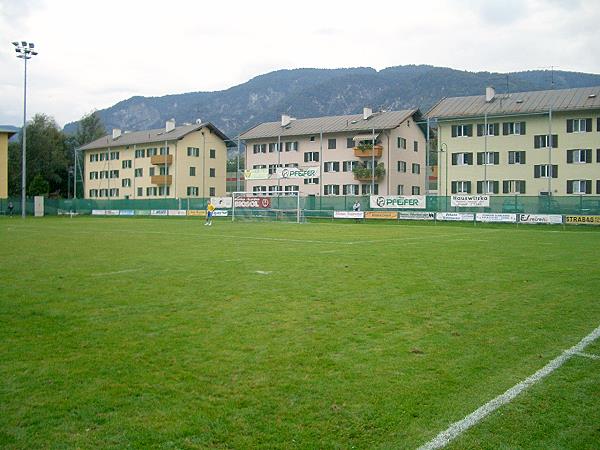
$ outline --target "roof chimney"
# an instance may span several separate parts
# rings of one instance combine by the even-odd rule
[[[167,133],[175,129],[175,119],[173,118],[166,121],[165,130]]]
[[[488,86],[487,88],[486,86],[486,91],[485,96],[486,102],[490,102],[494,99],[495,95],[495,91],[494,87]]]
[[[112,139],[115,140],[120,137],[122,132],[121,129],[113,129],[112,132]]]
[[[364,107],[363,110],[363,120],[366,120],[370,118],[373,114],[372,109],[367,107]]]
[[[200,124],[202,123],[202,120],[199,118],[197,118],[195,123],[199,125]]]
[[[284,114],[281,117],[281,126],[284,127],[290,124],[292,120],[292,117],[288,115]]]

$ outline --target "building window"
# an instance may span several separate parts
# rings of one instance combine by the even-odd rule
[[[499,163],[499,152],[478,152],[477,155],[477,164],[480,165],[498,165]]]
[[[567,163],[592,163],[592,149],[578,149],[576,150],[567,150]]]
[[[412,195],[420,195],[420,187],[418,186],[412,186]]]
[[[154,176],[155,174],[155,167],[150,167],[149,170],[149,176]]]
[[[525,151],[509,151],[508,154],[508,163],[511,164],[525,164],[526,162],[526,158]]]
[[[110,152],[110,160],[119,160],[119,152],[117,151],[114,151]]]
[[[339,195],[339,185],[324,185],[324,195]]]
[[[253,165],[253,169],[263,169],[267,168],[267,165]]]
[[[534,148],[548,148],[550,140],[549,139],[549,135],[535,135],[534,138]],[[555,135],[552,135],[552,147],[557,149],[558,145],[558,135],[553,134]]]
[[[268,145],[268,149],[269,153],[279,152],[278,151],[278,143],[269,143]]]
[[[309,142],[315,142],[316,136],[310,136],[309,140],[311,141]]]
[[[467,165],[472,165],[473,163],[473,154],[471,153],[453,153],[452,156],[452,165],[460,165],[458,166]]]
[[[157,148],[148,148],[146,151],[147,157],[156,156],[157,154]]]
[[[347,142],[346,147],[349,148],[354,148],[355,145],[354,142],[353,138],[349,137],[347,137]]]
[[[209,151],[209,158],[214,159],[216,159],[216,149],[212,149],[212,147]]]
[[[592,194],[592,180],[567,180],[567,194]]]
[[[135,158],[144,158],[145,156],[145,149],[136,149],[135,152]]]
[[[283,165],[281,164],[270,164],[268,167],[269,174],[274,174],[277,172],[277,168],[283,167]]]
[[[98,193],[97,189],[90,189],[89,192],[89,197],[92,198],[97,197]]]
[[[93,171],[89,173],[89,178],[90,180],[97,179],[98,179],[98,173],[97,171]]]
[[[304,184],[307,185],[312,185],[319,184],[319,178],[305,178],[304,180]]]
[[[558,165],[543,164],[541,165],[534,165],[534,178],[558,178]]]
[[[290,142],[285,142],[285,150],[286,152],[293,151],[298,151],[298,141],[292,141]]]
[[[357,165],[358,163],[358,161],[344,161],[343,164],[343,172],[352,172]]]
[[[168,155],[170,152],[168,145],[167,147],[160,147],[160,155]]]
[[[159,186],[158,189],[158,195],[161,196],[166,196],[170,195],[170,187],[168,186]]]
[[[414,141],[413,144],[413,148],[414,152],[418,152],[419,147],[418,143],[419,145],[418,141]]]
[[[490,180],[485,180],[483,181],[477,181],[477,193],[482,194],[487,194],[491,193],[498,194],[499,192],[499,183],[498,181]]]
[[[503,194],[525,194],[526,190],[525,188],[526,184],[525,180],[503,180]]]
[[[253,152],[254,154],[265,153],[267,152],[267,145],[265,144],[254,144],[253,147]]]
[[[359,185],[357,184],[347,184],[343,185],[343,195],[359,195]]]
[[[254,186],[253,189],[253,193],[257,194],[258,193],[266,193],[267,189],[267,187],[265,186]]]
[[[328,149],[336,149],[337,141],[335,138],[329,138],[328,141]]]
[[[122,187],[131,187],[131,179],[129,178],[126,178],[122,179]]]
[[[471,137],[473,133],[473,128],[472,124],[467,124],[465,125],[452,125],[451,130],[451,136],[454,137]]]
[[[192,166],[190,166],[189,169],[189,176],[196,176],[196,167]]]
[[[592,118],[585,118],[583,119],[567,119],[567,133],[577,133],[592,132]]]
[[[142,197],[143,195],[143,189],[142,187],[138,187],[137,190],[137,195],[138,197]]]
[[[283,187],[282,186],[272,185],[273,186],[269,186],[268,189],[269,194],[275,194],[281,192]]]
[[[109,174],[110,178],[119,178],[119,170],[111,170]]]
[[[216,169],[214,168],[209,168],[209,177],[214,177],[212,178],[216,177]]]
[[[488,123],[487,126],[487,132],[485,132],[486,130],[486,124],[477,124],[477,136],[485,136],[483,135],[492,136],[498,136],[499,134],[499,123]]]
[[[420,174],[420,165],[415,163],[413,163],[412,166],[412,173],[415,174]]]
[[[146,190],[146,196],[156,196],[157,194],[157,187],[147,187]]]
[[[305,152],[304,155],[304,162],[318,162],[319,160],[319,153],[317,152]]]
[[[461,193],[471,193],[471,181],[452,181],[451,184],[451,190],[452,194]]]
[[[374,184],[374,192],[371,192],[371,184],[362,184],[361,187],[362,195],[378,195],[378,184]]]
[[[407,165],[405,161],[398,161],[397,164],[397,171],[403,173],[405,173],[407,168]]]
[[[503,122],[503,135],[526,135],[526,122]]]
[[[130,160],[123,160],[122,163],[122,168],[124,169],[131,168],[132,166],[132,161]]]
[[[324,165],[324,172],[339,172],[340,170],[340,163],[336,161],[334,162],[325,162]]]
[[[169,167],[161,166],[159,168],[159,174],[162,175],[169,175],[170,169]]]
[[[284,188],[285,192],[299,192],[299,186],[297,185],[286,185]]]
[[[406,139],[401,137],[398,137],[397,140],[397,148],[400,149],[406,149],[407,143]]]
[[[299,167],[298,163],[288,163],[284,165],[284,167],[288,167],[297,168]]]
[[[192,147],[188,147],[187,150],[187,156],[192,157],[199,157],[200,153],[200,149],[198,148]]]
[[[196,198],[199,194],[199,187],[193,186],[188,186],[187,189],[187,196],[196,196]]]

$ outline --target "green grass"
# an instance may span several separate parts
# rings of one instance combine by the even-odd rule
[[[424,224],[303,224],[215,222],[211,228],[202,226],[202,219],[6,218],[0,220],[0,281],[0,446],[6,448],[415,448],[536,371],[600,325],[600,229],[587,227],[499,226]],[[596,448],[600,438],[599,361],[576,356],[554,373],[457,439],[451,448]],[[587,350],[600,355],[599,342]]]

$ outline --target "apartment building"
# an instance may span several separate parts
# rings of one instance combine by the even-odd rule
[[[123,133],[118,129],[113,130],[111,135],[104,136],[78,149],[83,153],[84,169],[84,198],[136,199],[205,197],[225,195],[226,189],[227,136],[209,122],[198,121],[194,124],[175,125],[175,120],[167,121],[164,129],[157,129]]]
[[[491,88],[487,88],[485,95],[443,99],[426,114],[432,120],[437,120],[438,130],[439,194],[444,195],[459,193],[483,193],[503,195],[579,195],[600,194],[600,87],[498,94]]]
[[[284,114],[280,122],[263,123],[240,135],[246,145],[246,189],[257,193],[298,192],[302,195],[414,195],[425,194],[426,168],[426,148],[425,127],[421,120],[421,114],[417,109],[385,112],[376,112],[364,107],[363,114],[296,119]],[[290,171],[283,169],[300,169]]]
[[[8,140],[16,133],[12,130],[0,128],[0,199],[8,198]]]

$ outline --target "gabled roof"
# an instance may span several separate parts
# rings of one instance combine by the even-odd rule
[[[372,116],[365,120],[362,114],[335,116],[329,116],[313,118],[298,119],[292,120],[289,125],[282,127],[280,122],[268,122],[260,124],[241,134],[241,139],[247,140],[251,139],[272,138],[290,136],[311,135],[321,133],[350,132],[365,131],[374,129],[379,130],[394,129],[411,116],[416,115],[421,116],[418,109],[409,110],[384,112],[375,112]]]
[[[496,94],[492,101],[486,103],[485,95],[461,97],[452,97],[443,99],[430,109],[425,117],[442,119],[476,117],[512,114],[523,114],[547,112],[550,108],[554,111],[575,111],[591,109],[600,109],[600,86],[592,87],[554,90],[534,91],[506,94]]]
[[[114,140],[111,135],[106,135],[79,148],[79,150],[87,150],[111,147],[134,145],[135,144],[143,144],[177,140],[181,139],[188,134],[199,130],[204,127],[208,128],[228,144],[229,138],[210,122],[204,122],[199,124],[185,125],[177,127],[166,133],[165,128],[131,132],[126,132]]]

